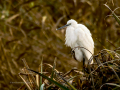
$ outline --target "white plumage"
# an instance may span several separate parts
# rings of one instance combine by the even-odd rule
[[[62,28],[67,26],[65,37],[66,37],[65,40],[65,45],[66,45],[72,48],[72,49],[74,48],[76,49],[74,50],[75,54],[75,58],[79,61],[81,61],[79,62],[83,61],[83,58],[85,58],[85,62],[86,66],[88,64],[88,60],[91,58],[92,54],[94,54],[94,43],[90,32],[87,27],[81,24],[79,24],[74,20],[72,19],[68,21],[66,25],[58,29],[58,30]],[[83,48],[75,48],[76,47],[85,47]],[[93,60],[92,60],[90,64],[94,63],[93,62]]]

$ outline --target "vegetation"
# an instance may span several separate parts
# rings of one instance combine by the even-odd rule
[[[119,0],[101,0],[97,1],[93,0],[50,0],[52,1],[46,0],[1,0],[0,3],[0,63],[1,67],[0,74],[0,89],[17,89],[23,85],[29,89],[39,88],[43,83],[46,79],[48,84],[43,86],[50,86],[48,85],[54,86],[58,89],[59,85],[54,83],[58,82],[62,88],[67,88],[72,89],[76,88],[77,89],[85,89],[83,88],[92,89],[96,88],[99,89],[106,89],[110,90],[114,88],[114,89],[118,89],[120,81],[119,80],[119,72],[120,74],[119,67],[119,48],[120,42],[119,35],[120,37],[119,18],[120,13],[119,10],[120,3]],[[64,45],[64,36],[65,30],[57,31],[55,29],[66,24],[69,19],[74,19],[78,22],[83,24],[87,26],[90,30],[95,43],[95,56],[98,56],[97,61],[94,56],[95,64],[89,67],[88,68],[88,74],[86,70],[86,74],[81,76],[80,69],[76,71],[72,69],[77,66],[78,62],[73,59],[70,53],[70,48]],[[41,79],[39,79],[41,83],[39,85],[31,85],[33,84],[27,86],[25,82],[27,79],[30,83],[31,78],[38,77],[36,73],[32,72],[37,71],[42,61],[43,61],[43,68],[38,71],[42,70],[43,74],[39,73],[41,75],[45,75],[51,79],[55,81],[48,82],[48,78],[45,79],[45,77]],[[85,82],[81,84],[75,79],[79,76],[87,78],[82,78]],[[69,71],[72,73],[66,75],[64,74]],[[54,60],[56,60],[56,65],[53,64]],[[25,60],[23,65],[22,59],[26,59]],[[33,75],[29,77],[29,72]],[[73,80],[68,83],[69,79]],[[35,70],[31,72],[28,70]],[[21,74],[25,74],[22,77]],[[34,80],[34,84],[37,82]],[[24,65],[25,63],[25,67],[23,70]],[[113,62],[110,60],[115,60]],[[51,67],[52,69],[48,68]],[[61,73],[61,75],[58,74]],[[54,66],[49,66],[52,65]],[[75,72],[80,72],[78,73]]]

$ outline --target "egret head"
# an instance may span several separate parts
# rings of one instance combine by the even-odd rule
[[[75,28],[77,26],[77,22],[74,20],[72,19],[68,21],[67,24],[68,25],[69,25]]]
[[[71,19],[72,20],[67,21],[67,24],[55,30],[59,30],[65,27],[70,26],[74,27],[74,29],[77,25],[77,22],[75,20]]]

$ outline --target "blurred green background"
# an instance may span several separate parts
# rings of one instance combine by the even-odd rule
[[[0,73],[0,89],[16,89],[25,83],[20,83],[18,82],[22,82],[18,74],[22,69],[24,66],[22,60],[23,59],[25,59],[30,67],[31,68],[35,70],[38,70],[38,68],[42,59],[44,63],[54,64],[53,63],[56,57],[57,61],[57,69],[61,71],[61,72],[65,72],[71,69],[76,66],[77,66],[77,61],[75,61],[72,57],[70,53],[71,48],[64,46],[65,38],[65,29],[64,29],[60,31],[56,31],[56,28],[60,27],[66,24],[66,22],[70,19],[74,19],[79,23],[81,23],[87,26],[90,30],[95,43],[95,54],[96,54],[102,49],[104,49],[104,47],[108,49],[113,50],[120,45],[120,28],[114,17],[110,16],[111,12],[108,8],[104,6],[105,2],[112,10],[118,9],[115,11],[116,15],[120,16],[120,9],[119,9],[120,4],[119,0],[65,0],[0,0],[0,68],[1,66]]]

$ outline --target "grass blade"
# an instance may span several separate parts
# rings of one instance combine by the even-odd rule
[[[46,76],[36,71],[29,69],[27,70],[29,70],[37,74],[38,74],[44,78],[45,78],[56,85],[60,88],[64,90],[69,90],[69,89],[55,81],[50,78],[49,78]]]
[[[55,58],[52,71],[51,75],[51,79],[53,79],[54,75],[54,70],[56,66],[56,58]]]
[[[120,20],[116,14],[115,15],[114,11],[112,11],[110,7],[106,4],[104,4],[112,13],[113,17],[115,18],[119,25],[120,25]]]
[[[40,90],[44,90],[44,85],[46,84],[42,84],[40,87]]]
[[[43,64],[43,59],[42,59],[40,67],[41,73],[42,75],[43,70],[43,66],[42,68]],[[40,76],[40,85],[39,85],[41,88],[42,82],[42,76]],[[42,89],[40,89],[40,90],[41,90]]]
[[[23,77],[19,74],[19,75],[24,82],[28,88],[29,90],[33,90]]]
[[[74,90],[77,90],[75,87],[68,82],[60,75],[56,72],[56,73],[61,79],[62,77],[62,81],[63,79],[67,84],[68,85]]]
[[[107,83],[103,84],[100,88],[100,90],[101,90],[104,85],[109,85],[113,86],[120,87],[120,85],[113,83]]]

